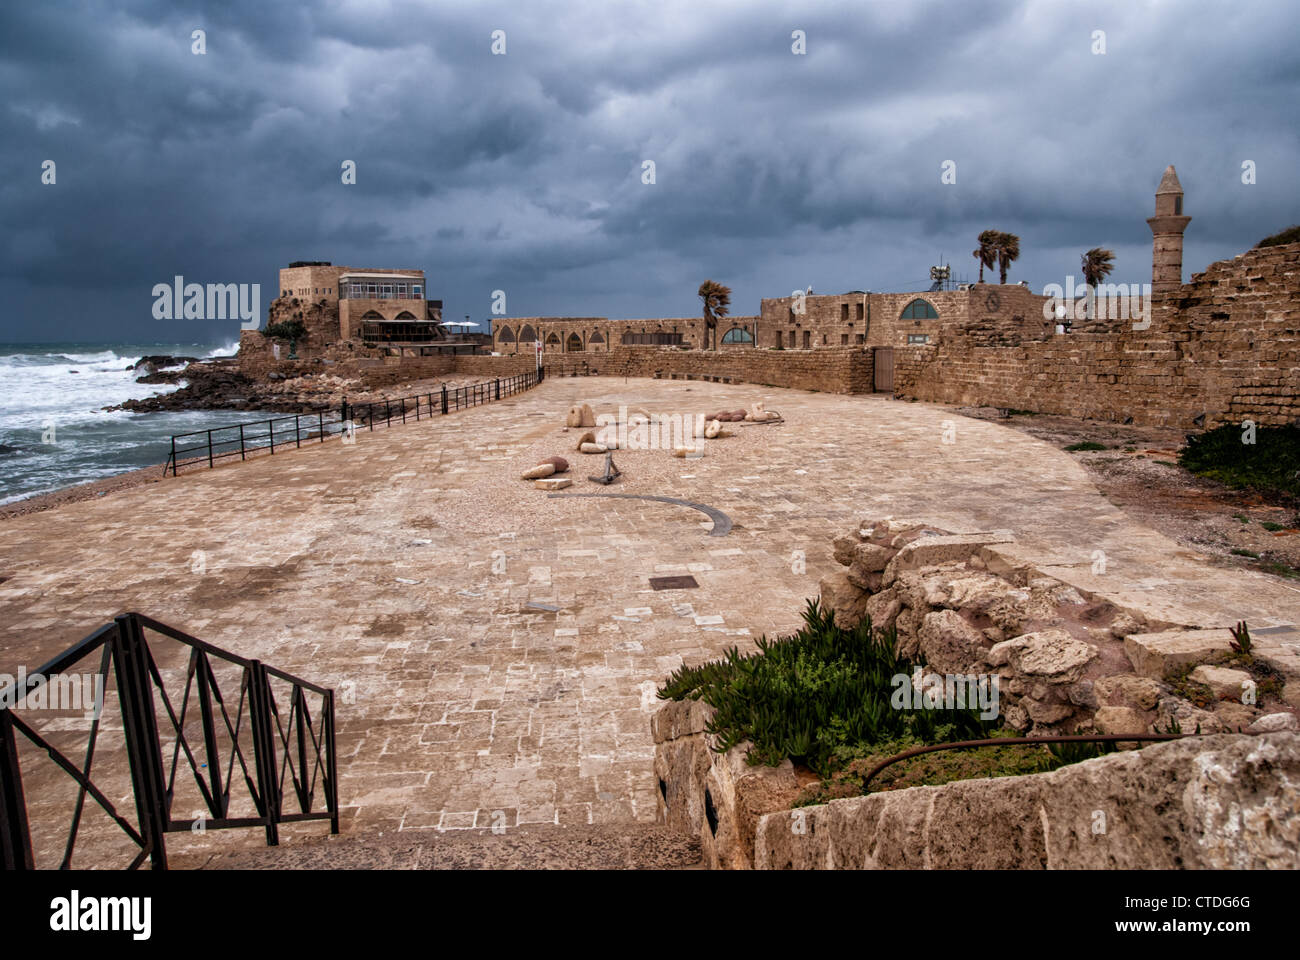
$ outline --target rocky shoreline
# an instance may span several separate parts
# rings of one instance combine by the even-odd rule
[[[345,397],[364,401],[370,395],[361,381],[324,373],[290,377],[274,372],[265,379],[252,378],[243,373],[237,360],[233,358],[206,360],[184,357],[143,357],[133,368],[144,371],[135,381],[142,384],[182,384],[176,391],[127,401],[104,409],[110,411],[150,412],[196,410],[253,410],[289,413],[313,413],[339,407]]]

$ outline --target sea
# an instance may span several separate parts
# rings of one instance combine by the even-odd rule
[[[0,505],[145,467],[166,463],[172,434],[258,419],[260,414],[245,411],[107,412],[104,407],[177,390],[182,384],[137,384],[134,364],[145,355],[162,355],[210,358],[235,355],[237,343],[220,344],[176,343],[52,343],[0,344]]]

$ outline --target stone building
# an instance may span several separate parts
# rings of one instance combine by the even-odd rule
[[[324,344],[346,340],[358,340],[368,345],[429,343],[446,338],[441,327],[441,300],[428,300],[424,271],[420,270],[344,267],[321,261],[298,261],[279,271],[279,298],[271,305],[272,323],[281,314],[284,319],[299,318],[309,328],[309,339],[318,339]]]

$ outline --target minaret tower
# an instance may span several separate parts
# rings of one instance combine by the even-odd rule
[[[1146,220],[1153,233],[1153,261],[1152,290],[1153,294],[1167,293],[1178,289],[1182,282],[1183,231],[1191,218],[1183,215],[1183,190],[1172,164],[1165,169],[1155,195],[1155,216]]]

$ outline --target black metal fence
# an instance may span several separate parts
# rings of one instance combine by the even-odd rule
[[[242,827],[264,827],[268,844],[278,844],[280,823],[328,820],[332,834],[339,831],[334,692],[255,661],[240,657],[135,612],[117,617],[13,687],[0,692],[0,866],[9,870],[37,869],[31,831],[38,828],[43,854],[62,848],[59,869],[70,869],[78,839],[84,839],[83,823],[88,796],[130,841],[127,850],[136,852],[126,867],[134,870],[150,859],[153,869],[167,869],[166,833]],[[23,716],[32,712],[27,700],[47,688],[95,653],[98,699],[89,715],[89,735],[77,760],[51,743],[65,727],[34,728]],[[19,747],[25,741],[47,756],[56,769],[26,769],[46,776],[33,803],[25,797]],[[161,664],[153,648],[169,639],[188,651],[180,700],[174,704],[163,679],[168,672],[179,681],[180,667]],[[126,755],[95,756],[105,730],[120,731]],[[50,801],[63,784],[59,770],[76,784],[70,812]],[[135,812],[117,809],[111,797],[122,796],[123,759],[127,768]],[[105,824],[98,818],[100,851],[121,845],[120,837],[104,835]],[[189,818],[176,817],[173,806],[187,802],[203,805]],[[111,712],[106,692],[111,680],[116,690]],[[168,749],[159,733],[159,701]],[[148,632],[164,639],[150,642]]]
[[[324,442],[327,438],[352,435],[355,430],[368,429],[432,417],[494,401],[521,392],[541,382],[545,370],[539,369],[514,376],[431,392],[378,402],[351,405],[345,401],[338,412],[290,415],[172,435],[164,473],[175,476],[181,468],[189,466],[215,466],[217,461],[238,456],[241,461],[262,453],[274,454],[277,449],[300,448],[305,443]]]

